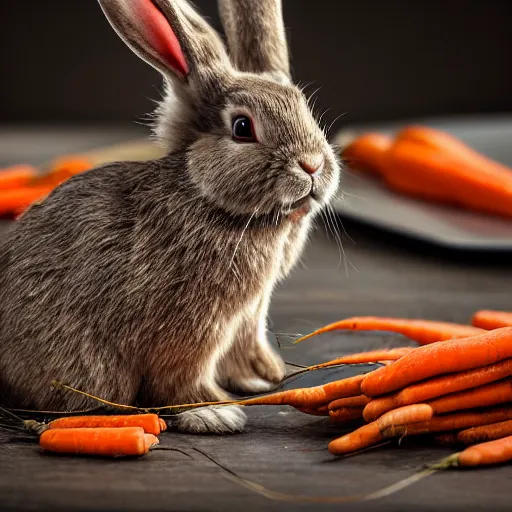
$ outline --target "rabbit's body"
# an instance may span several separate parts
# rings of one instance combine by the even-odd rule
[[[91,404],[80,395],[56,391],[50,384],[55,379],[114,402],[152,406],[228,399],[225,388],[261,393],[282,379],[285,365],[266,340],[266,319],[270,298],[276,283],[287,275],[299,257],[314,215],[337,188],[338,167],[333,153],[311,115],[301,91],[288,84],[231,69],[212,30],[181,0],[100,0],[113,25],[143,57],[161,69],[161,52],[131,34],[140,12],[131,10],[136,3],[151,16],[174,20],[173,28],[193,65],[188,82],[182,82],[183,63],[178,66],[177,76],[167,75],[169,91],[185,105],[173,122],[169,108],[161,108],[160,131],[180,127],[169,155],[157,161],[113,164],[84,173],[62,184],[45,201],[30,208],[13,227],[0,249],[0,396],[3,403],[14,407],[60,410],[79,409]],[[236,408],[195,410],[178,416],[177,425],[181,430],[216,432],[237,431],[244,425],[244,415]],[[189,22],[198,37],[187,36]],[[271,5],[277,0],[261,0]]]

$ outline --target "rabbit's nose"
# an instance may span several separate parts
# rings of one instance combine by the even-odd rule
[[[307,173],[311,175],[318,173],[322,170],[324,163],[324,156],[319,154],[319,155],[305,157],[299,160],[299,164],[302,169]]]

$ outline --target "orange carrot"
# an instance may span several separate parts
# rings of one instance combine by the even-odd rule
[[[512,170],[502,170],[498,173],[495,167],[463,159],[456,155],[408,140],[400,140],[388,151],[383,176],[389,187],[412,196],[416,196],[443,203],[460,206],[473,210],[507,217],[512,216]]]
[[[378,443],[384,439],[382,432],[406,424],[420,423],[432,418],[433,412],[429,406],[424,404],[416,404],[391,411],[385,414],[378,420],[363,426],[352,432],[330,442],[328,448],[330,452],[336,455],[344,454],[360,450]]]
[[[335,455],[341,455],[357,451],[368,447],[378,443],[384,439],[384,438],[377,423],[374,422],[363,426],[353,431],[330,442],[328,446],[329,452]]]
[[[159,419],[160,431],[162,432],[167,430],[168,427],[166,421],[164,419],[160,418]]]
[[[512,436],[506,437],[472,446],[459,453],[457,462],[459,466],[472,467],[477,466],[501,464],[512,460]]]
[[[0,190],[9,190],[29,186],[36,178],[38,174],[38,170],[34,167],[30,165],[18,165],[3,169],[0,169]]]
[[[428,402],[436,414],[441,414],[461,410],[489,406],[512,401],[512,380],[508,379],[496,382],[459,392],[440,397],[434,400]]]
[[[499,328],[503,327],[512,326],[512,312],[507,312],[488,310],[482,310],[477,312],[476,312],[472,318],[472,325],[485,329],[490,330]]]
[[[374,331],[389,331],[398,333],[418,342],[422,345],[450,339],[467,337],[479,334],[484,332],[482,329],[472,326],[443,322],[413,319],[409,319],[378,317],[354,317],[338,321],[323,327],[297,340],[296,343],[326,332],[337,330]]]
[[[414,404],[392,410],[382,415],[377,421],[378,424],[381,431],[391,427],[398,426],[409,425],[428,421],[433,418],[434,412],[432,407],[427,404]]]
[[[342,157],[350,167],[354,169],[375,172],[379,172],[382,166],[382,161],[385,157],[388,150],[391,146],[393,141],[391,137],[378,133],[365,133],[357,138],[345,147],[342,153]]]
[[[463,161],[484,169],[488,171],[493,170],[499,173],[510,172],[509,168],[483,155],[470,147],[455,137],[443,131],[424,126],[410,125],[399,131],[395,136],[395,141],[402,141],[406,140],[420,144],[435,150],[441,153],[450,154]]]
[[[362,415],[363,407],[342,407],[334,410],[329,410],[328,413],[332,423],[336,423],[336,424],[361,418],[362,420]]]
[[[494,423],[471,428],[460,431],[457,435],[457,441],[467,445],[498,439],[512,435],[512,419],[500,422]]]
[[[75,428],[104,428],[108,427],[112,428],[127,427],[139,427],[143,428],[144,432],[159,436],[161,432],[161,425],[157,414],[137,414],[139,415],[85,416],[62,417],[52,421],[47,425],[52,429]]]
[[[345,355],[339,358],[326,362],[311,366],[307,369],[314,370],[344,364],[356,364],[387,361],[393,361],[398,359],[415,348],[411,347],[399,347],[401,348],[377,350],[366,352]]]
[[[360,407],[364,407],[369,403],[371,399],[364,395],[357,395],[359,396],[347,397],[338,399],[333,401],[329,403],[328,408],[329,410],[333,410],[341,408]]]
[[[283,391],[263,396],[238,401],[237,404],[246,406],[253,405],[290,405],[296,407],[311,408],[326,404],[335,399],[345,397],[361,395],[361,383],[365,375],[358,375],[349,378],[310,388],[302,388]]]
[[[383,429],[382,434],[386,437],[405,436],[416,435],[440,432],[447,432],[469,428],[477,426],[490,424],[512,419],[512,407],[497,407],[493,408],[485,408],[472,411],[465,411],[452,413],[439,416],[434,416],[431,420],[410,425],[398,426]]]
[[[390,365],[382,367],[366,375],[361,386],[362,393],[372,397],[386,394],[405,387],[410,384],[441,374],[459,372],[491,364],[512,357],[512,328],[508,327],[486,332],[478,336],[453,340],[449,343],[436,343],[415,349]]]
[[[378,418],[381,414],[397,407],[411,404],[424,402],[430,399],[473,388],[480,386],[512,376],[512,359],[507,359],[497,363],[466,371],[455,374],[445,375],[438,377],[406,387],[396,394],[371,400],[365,408],[363,415],[366,421],[372,421]]]
[[[32,203],[44,197],[51,192],[52,187],[39,187],[35,186],[33,187],[19,188],[8,190],[0,190],[0,215],[3,215],[16,212],[27,207]]]
[[[141,427],[121,427],[119,428],[81,428],[49,429],[42,433],[39,440],[40,445],[44,450],[57,453],[78,454],[97,455],[113,457],[143,455],[147,453],[151,447],[158,443],[158,439],[153,434],[146,434]]]

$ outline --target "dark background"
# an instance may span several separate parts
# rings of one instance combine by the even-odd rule
[[[399,119],[414,116],[512,111],[512,1],[506,0],[283,0],[296,81],[311,82],[310,91],[319,87],[318,104],[321,109],[329,108],[328,120],[345,113],[337,126],[352,122]],[[159,98],[160,78],[156,72],[131,53],[110,27],[95,0],[0,0],[0,123],[131,123],[153,109],[152,100]],[[215,0],[196,0],[197,7],[219,28]]]

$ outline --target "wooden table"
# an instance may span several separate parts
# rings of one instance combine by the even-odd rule
[[[340,429],[327,424],[325,420],[307,416],[286,408],[253,408],[248,411],[250,419],[246,433],[230,437],[187,436],[170,433],[162,435],[160,449],[139,460],[110,461],[41,455],[36,445],[21,442],[2,444],[0,451],[0,510],[105,511],[157,511],[320,510],[494,510],[511,510],[512,466],[472,471],[450,471],[433,475],[391,496],[374,501],[340,504],[297,503],[266,498],[236,482],[212,461],[222,464],[242,477],[291,496],[352,496],[366,494],[395,483],[449,453],[448,449],[410,442],[369,451],[354,457],[335,459],[326,450],[327,442],[341,433]],[[444,254],[433,249],[408,243],[363,227],[349,224],[345,227],[352,240],[343,235],[345,259],[334,240],[320,227],[310,242],[302,265],[276,293],[271,307],[272,329],[278,333],[304,333],[329,321],[352,315],[393,315],[465,322],[477,308],[512,309],[512,261],[510,256],[471,256],[467,254]],[[404,339],[397,336],[367,333],[325,335],[292,348],[283,348],[284,359],[304,364],[323,361],[340,354],[378,347],[404,344]]]

